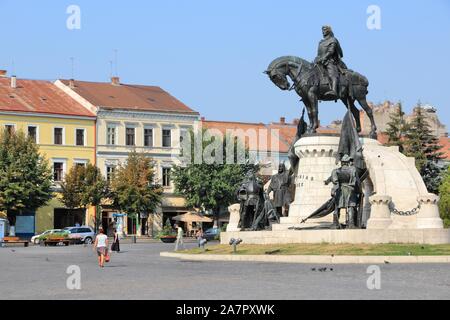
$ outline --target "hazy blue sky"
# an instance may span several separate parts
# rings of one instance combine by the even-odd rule
[[[110,62],[114,56],[114,49],[118,49],[118,71],[123,83],[159,85],[209,119],[260,122],[276,121],[283,115],[289,120],[299,116],[301,106],[298,97],[292,92],[284,92],[275,87],[262,72],[274,58],[284,55],[296,55],[312,61],[315,56],[323,24],[331,24],[344,50],[344,60],[349,67],[367,76],[370,82],[368,99],[374,102],[380,102],[386,99],[403,101],[406,110],[410,110],[418,100],[435,105],[442,121],[450,127],[450,0],[420,1],[384,1],[379,0],[341,1],[192,0],[164,1],[41,0],[37,1],[0,0],[1,26],[0,67],[10,70],[14,59],[15,73],[20,77],[38,79],[71,78],[70,56],[75,58],[75,79],[108,82],[110,75]],[[322,103],[319,108],[322,124],[344,116],[343,104]],[[81,30],[70,30],[66,27],[67,7],[73,3],[81,8]],[[381,9],[381,30],[369,30],[366,25],[368,5],[377,4]]]

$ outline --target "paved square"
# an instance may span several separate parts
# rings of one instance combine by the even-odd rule
[[[32,246],[28,248],[16,247],[8,247],[0,248],[0,286],[2,290],[2,299],[190,299],[198,300],[211,299],[215,300],[236,299],[450,299],[450,266],[441,264],[391,264],[381,265],[381,290],[371,290],[367,289],[367,265],[321,265],[219,262],[185,262],[175,259],[159,257],[159,252],[173,250],[174,244],[152,243],[121,244],[122,253],[113,254],[111,261],[103,270],[98,267],[95,253],[90,246],[50,247]],[[78,265],[81,270],[81,290],[68,290],[65,284],[69,275],[65,273],[69,265]],[[332,267],[333,271],[318,272],[319,267]],[[188,247],[196,246],[196,243],[187,243]]]

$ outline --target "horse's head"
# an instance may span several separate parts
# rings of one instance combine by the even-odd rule
[[[290,84],[287,78],[287,75],[277,68],[272,68],[270,69],[269,69],[264,72],[268,75],[270,80],[278,87],[282,90],[289,90],[290,86]]]
[[[291,85],[288,79],[288,75],[295,84],[301,72],[305,72],[311,68],[311,64],[305,60],[294,56],[284,56],[276,59],[271,62],[269,66],[265,72],[273,83],[282,90],[287,90],[291,89]]]

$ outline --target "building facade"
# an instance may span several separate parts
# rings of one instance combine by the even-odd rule
[[[89,162],[95,164],[95,115],[57,88],[53,83],[48,81],[15,79],[15,77],[9,78],[4,76],[0,78],[0,127],[15,131],[21,130],[27,135],[32,137],[38,145],[40,151],[48,160],[53,171],[54,185],[54,197],[44,206],[33,212],[23,212],[16,220],[16,235],[27,236],[49,229],[72,226],[76,223],[90,225],[95,217],[95,208],[89,208],[86,212],[82,210],[70,210],[64,207],[60,200],[60,183],[69,169],[74,165],[84,165]]]
[[[124,214],[116,211],[105,203],[102,212],[103,227],[110,230],[113,225],[126,234],[149,235],[155,235],[161,228],[167,219],[179,214],[187,212],[184,199],[174,194],[174,187],[170,178],[170,172],[173,165],[179,163],[180,145],[180,138],[184,132],[198,129],[198,113],[181,102],[159,87],[151,86],[121,84],[115,76],[109,83],[66,80],[57,80],[55,85],[69,95],[88,110],[96,113],[97,117],[96,135],[97,143],[97,164],[104,176],[109,179],[117,166],[125,161],[131,151],[147,154],[154,161],[156,172],[157,183],[162,185],[164,189],[162,204],[157,212],[144,214],[140,217],[137,230],[133,230],[133,221]]]

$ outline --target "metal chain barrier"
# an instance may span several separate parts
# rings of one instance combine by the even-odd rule
[[[394,214],[402,216],[410,216],[418,213],[418,211],[420,208],[420,202],[416,207],[410,210],[404,211],[396,210],[398,209],[394,208],[390,210],[392,214]]]

